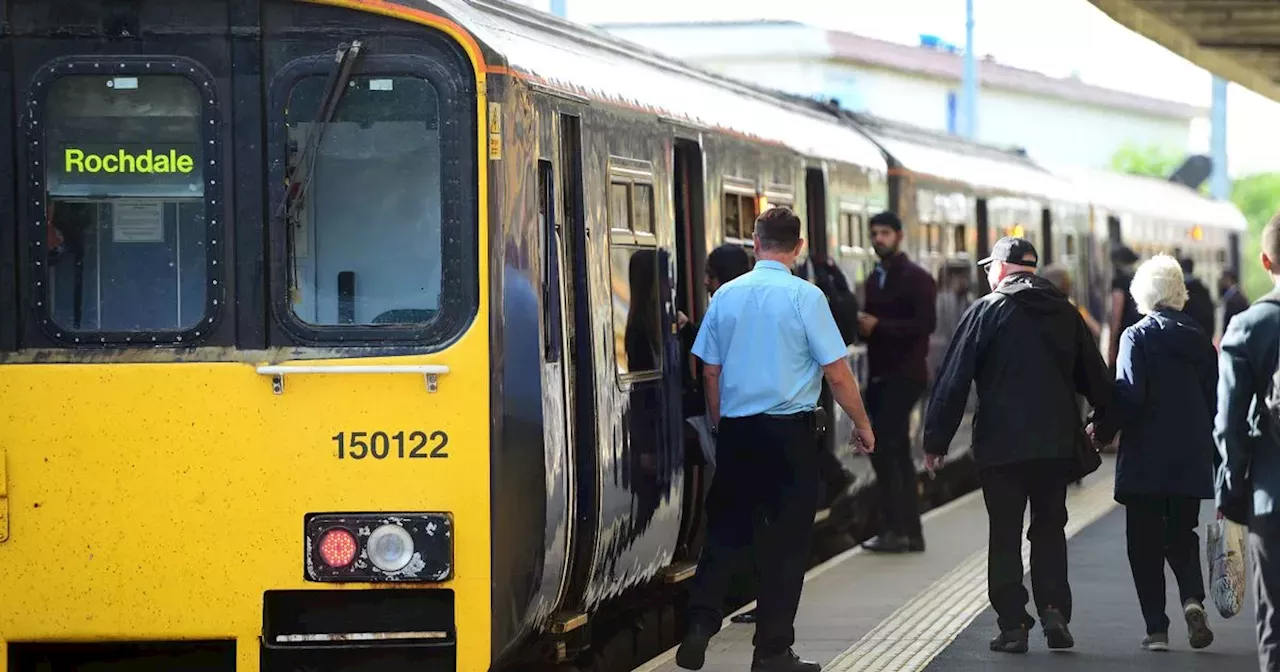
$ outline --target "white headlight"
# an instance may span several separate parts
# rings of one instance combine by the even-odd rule
[[[398,525],[386,524],[375,529],[369,537],[366,546],[370,561],[381,570],[388,572],[395,572],[405,567],[411,560],[414,550],[414,543],[408,532]]]

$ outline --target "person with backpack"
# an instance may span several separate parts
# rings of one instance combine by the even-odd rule
[[[1277,356],[1280,349],[1280,215],[1276,215],[1262,231],[1260,263],[1271,276],[1275,289],[1230,320],[1220,344],[1218,398],[1214,433],[1221,461],[1216,480],[1217,511],[1226,519],[1248,527],[1257,623],[1256,630],[1260,669],[1268,672],[1280,671],[1280,506],[1276,506],[1280,495],[1280,373],[1277,369]]]
[[[881,446],[872,456],[882,522],[882,533],[862,546],[870,551],[889,553],[923,552],[925,548],[919,508],[916,464],[913,458],[909,417],[920,400],[929,378],[927,359],[931,335],[936,327],[936,286],[930,273],[911,261],[900,248],[904,237],[900,218],[890,210],[871,216],[869,225],[873,248],[880,261],[865,283],[865,312],[859,315],[859,332],[867,341],[869,378],[865,401]]]
[[[993,291],[977,301],[966,311],[940,368],[926,412],[924,436],[926,467],[932,473],[939,467],[962,420],[972,384],[977,383],[978,405],[973,427],[973,451],[989,521],[988,590],[1000,630],[988,645],[993,652],[1027,653],[1029,630],[1036,622],[1026,611],[1028,595],[1023,583],[1022,542],[1023,517],[1029,500],[1032,586],[1036,608],[1049,648],[1063,649],[1075,646],[1068,627],[1072,613],[1072,595],[1068,581],[1066,535],[1068,484],[1097,469],[1102,461],[1086,435],[1075,397],[1080,394],[1104,416],[1111,397],[1110,377],[1098,348],[1074,305],[1048,280],[1035,274],[1039,256],[1029,240],[1006,236],[993,245],[990,256],[979,262]]]
[[[1210,337],[1185,309],[1191,305],[1179,262],[1168,255],[1158,255],[1139,266],[1129,290],[1144,318],[1121,334],[1113,399],[1107,414],[1092,426],[1095,441],[1107,445],[1119,431],[1120,439],[1113,498],[1125,507],[1127,554],[1146,629],[1143,650],[1168,651],[1170,622],[1166,612],[1165,566],[1167,562],[1176,579],[1190,645],[1196,650],[1209,646],[1214,639],[1203,603],[1206,596],[1197,530],[1201,500],[1213,497],[1214,454],[1213,429],[1217,380],[1216,353]]]

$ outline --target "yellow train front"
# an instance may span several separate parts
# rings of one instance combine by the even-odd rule
[[[17,1],[0,8],[3,52],[0,155],[6,156],[0,235],[0,409],[0,670],[128,669],[187,670],[326,669],[487,669],[490,657],[490,314],[486,192],[485,61],[473,39],[450,22],[419,10],[376,3],[327,3],[145,0],[133,3]]]

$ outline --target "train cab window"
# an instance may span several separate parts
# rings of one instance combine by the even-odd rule
[[[298,168],[309,148],[313,153],[312,166],[302,173],[310,183],[289,224],[290,304],[294,315],[307,325],[417,325],[432,322],[442,310],[442,143],[439,120],[440,106],[436,88],[425,79],[409,76],[352,76],[330,121],[321,128],[314,120],[325,94],[327,77],[316,75],[297,80],[289,95],[285,117],[290,172]],[[315,133],[323,131],[318,144],[308,147]]]
[[[653,235],[653,188],[646,183],[614,181],[610,186],[611,203],[610,278],[614,349],[617,375],[623,379],[654,375],[661,370],[662,349],[661,308],[663,265]]]
[[[219,142],[208,126],[214,123],[212,94],[202,94],[201,85],[212,91],[212,82],[202,77],[171,74],[135,74],[122,71],[104,75],[56,74],[38,87],[44,95],[33,106],[33,148],[35,185],[33,207],[43,224],[34,241],[35,302],[47,332],[62,341],[81,343],[189,343],[207,334],[217,314],[222,293],[217,266],[218,222],[215,213]]]

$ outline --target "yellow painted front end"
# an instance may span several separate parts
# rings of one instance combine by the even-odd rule
[[[264,590],[344,588],[304,581],[303,517],[312,512],[445,511],[453,514],[454,577],[445,584],[400,587],[455,590],[459,669],[484,669],[463,662],[487,660],[489,648],[488,362],[484,306],[469,332],[448,350],[433,356],[360,361],[364,363],[438,363],[451,367],[434,393],[428,392],[421,375],[287,375],[283,394],[273,394],[271,377],[258,374],[251,363],[6,365],[0,372],[0,399],[5,429],[0,434],[9,535],[0,545],[0,630],[5,641],[237,639],[238,670],[257,670]],[[448,459],[338,459],[332,437],[340,431],[447,432]]]

